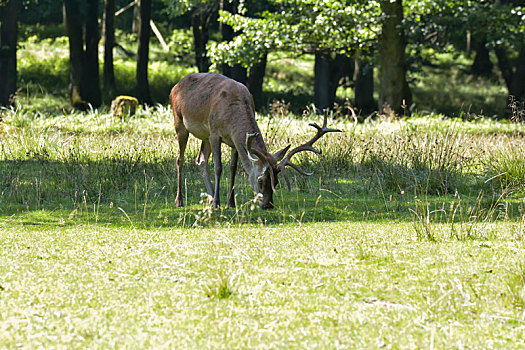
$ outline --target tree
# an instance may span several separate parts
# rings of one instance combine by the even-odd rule
[[[471,73],[475,76],[490,76],[492,73],[493,65],[490,59],[490,51],[487,49],[485,40],[474,40],[473,46],[475,53],[475,57],[473,63],[471,67]]]
[[[210,0],[202,3],[192,9],[191,14],[191,21],[194,39],[195,53],[196,64],[199,72],[208,72],[210,65],[207,52],[207,45],[209,38],[209,28],[212,20],[215,16],[218,4],[216,0]]]
[[[352,77],[355,63],[354,65],[354,60],[342,54],[334,54],[330,52],[321,52],[323,51],[315,53],[314,76],[314,103],[317,108],[324,109],[333,107],[336,96],[336,91],[343,76],[346,75]]]
[[[355,59],[355,71],[354,88],[355,94],[354,105],[361,114],[370,114],[376,109],[377,105],[373,98],[374,84],[373,76],[374,68],[372,63],[367,60]]]
[[[485,70],[488,70],[492,63],[487,58],[489,50],[494,50],[497,58],[497,63],[510,95],[521,101],[525,101],[525,5],[523,1],[509,0],[487,1],[478,1],[464,0],[455,5],[465,25],[465,30],[472,32],[473,39],[482,38],[477,44],[485,46],[486,55],[483,51],[478,59],[479,51],[474,62],[474,73],[479,70],[479,60],[485,60]],[[510,58],[515,55],[517,59]]]
[[[262,101],[263,85],[266,68],[267,62],[267,55],[263,55],[260,59],[251,66],[249,70],[249,74],[247,80],[247,86],[253,97],[255,107],[258,111],[262,106]]]
[[[223,74],[233,79],[246,84],[248,78],[247,73],[247,69],[240,64],[230,65],[226,63],[221,66],[222,75]],[[220,29],[222,36],[222,40],[228,42],[233,40],[235,36],[239,35],[239,32],[235,32],[231,26],[225,23],[220,23]],[[238,13],[238,7],[239,5],[237,0],[220,0],[220,11],[227,11],[231,13]]]
[[[459,1],[439,0],[413,0],[409,2],[414,5],[408,10],[409,16],[408,26],[411,40],[419,43],[420,47],[431,46],[434,50],[447,49],[452,44],[456,50],[465,50],[465,38],[472,38],[472,45],[476,53],[471,72],[476,75],[490,74],[492,70],[489,52],[495,51],[497,59],[497,66],[508,89],[508,93],[519,101],[525,101],[525,6],[522,0],[501,0],[491,1],[463,0]]]
[[[85,10],[86,14],[85,19],[85,43],[83,36],[84,31],[82,21],[80,4],[78,0],[64,0],[64,18],[65,26],[69,40],[70,64],[70,102],[73,107],[81,109],[85,109],[90,105],[97,107],[101,105],[101,96],[99,72],[98,51],[99,34],[98,27],[98,0],[87,0]]]
[[[380,7],[378,1],[333,0],[329,1],[319,0],[304,1],[296,0],[279,0],[275,2],[275,10],[271,12],[267,11],[258,19],[221,11],[219,21],[230,25],[241,34],[230,41],[212,45],[210,52],[214,63],[242,64],[249,67],[273,50],[289,51],[297,55],[307,53],[314,54],[316,58],[314,70],[314,98],[316,106],[322,108],[331,107],[335,99],[335,95],[340,79],[344,73],[341,67],[353,67],[351,56],[372,57],[380,27],[379,26]]]
[[[151,10],[151,0],[139,0],[138,5],[139,7],[140,19],[138,37],[138,47],[136,73],[136,85],[137,97],[141,103],[151,104],[152,102],[150,92],[148,79],[149,41],[151,32],[150,28]]]
[[[19,4],[18,0],[4,0],[0,2],[0,106],[6,106],[13,103],[16,92],[17,84],[17,64],[16,60],[17,44],[17,31]]]
[[[518,56],[516,60],[515,67],[513,67],[508,56],[507,50],[502,46],[498,46],[496,49],[496,53],[500,69],[508,90],[509,100],[516,100],[523,103],[525,99],[525,43],[521,41]]]
[[[86,21],[85,44],[84,81],[84,91],[82,92],[88,102],[97,107],[101,105],[102,99],[100,84],[98,46],[100,39],[100,32],[98,22],[99,0],[86,0]]]
[[[102,37],[103,37],[104,51],[103,76],[103,88],[105,96],[109,99],[113,99],[115,96],[116,86],[113,61],[113,48],[115,45],[115,28],[114,23],[115,15],[115,0],[104,0],[103,24]]]
[[[171,17],[175,18],[183,15],[189,12],[191,20],[191,24],[194,40],[195,61],[199,72],[208,72],[210,65],[207,46],[209,38],[209,32],[210,26],[217,14],[220,0],[182,0],[178,1],[168,0],[164,0],[167,6],[167,11]],[[228,2],[231,0],[223,0]]]
[[[379,78],[380,83],[379,100],[379,111],[383,112],[386,106],[397,114],[403,114],[403,106],[410,106],[412,102],[411,92],[406,79],[406,64],[405,51],[406,43],[403,26],[403,9],[402,0],[383,0],[380,5],[384,15],[383,17],[381,34],[379,38],[379,55],[380,59]]]

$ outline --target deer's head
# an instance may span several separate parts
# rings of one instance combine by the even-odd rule
[[[309,151],[320,155],[321,151],[314,148],[313,144],[325,134],[329,132],[340,132],[342,130],[326,128],[327,117],[325,114],[322,128],[315,123],[308,124],[317,129],[316,135],[309,141],[289,151],[290,145],[274,154],[270,154],[253,147],[253,141],[260,134],[256,133],[248,133],[246,137],[246,144],[253,171],[248,174],[250,182],[259,199],[259,203],[262,209],[271,209],[274,207],[273,194],[279,182],[278,176],[281,172],[287,184],[289,192],[291,188],[289,179],[285,169],[287,166],[291,167],[301,174],[307,176],[313,175],[304,171],[297,165],[291,162],[291,157],[297,153],[303,151]]]

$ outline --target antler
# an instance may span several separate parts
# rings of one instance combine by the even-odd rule
[[[247,133],[246,138],[247,153],[249,158],[252,162],[255,162],[257,159],[253,157],[252,153],[253,154],[260,158],[260,154],[256,154],[259,153],[254,151],[256,150],[252,150],[252,144],[255,138],[260,135],[258,132],[254,132],[256,133]]]
[[[285,169],[286,166],[290,166],[301,174],[308,176],[312,175],[314,173],[308,173],[304,171],[297,165],[291,162],[291,158],[297,153],[303,151],[309,151],[317,154],[321,154],[321,151],[313,147],[314,143],[327,133],[332,132],[342,132],[338,129],[327,128],[327,113],[325,113],[324,116],[323,126],[321,127],[315,123],[309,123],[309,125],[317,129],[316,135],[309,141],[299,146],[292,149],[277,166],[278,170],[281,171],[286,181],[289,190],[291,189],[289,179]]]

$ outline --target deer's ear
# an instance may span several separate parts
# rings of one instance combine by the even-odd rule
[[[288,146],[279,151],[274,154],[273,155],[276,161],[278,162],[282,160],[288,151],[290,149],[291,145],[288,145]]]

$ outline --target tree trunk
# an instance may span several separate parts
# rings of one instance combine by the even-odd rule
[[[331,74],[331,83],[330,85],[331,89],[330,94],[332,97],[332,105],[335,101],[336,97],[337,88],[344,85],[349,86],[352,82],[355,71],[355,66],[354,59],[345,55],[341,54],[336,54],[335,59],[333,63]]]
[[[360,114],[370,114],[375,110],[377,106],[374,101],[373,94],[374,88],[373,71],[374,67],[371,63],[357,59],[355,61],[355,83],[354,87],[355,95],[355,105]]]
[[[232,27],[228,25],[223,23],[219,23],[220,30],[222,38],[222,41],[229,42],[233,40],[235,36],[234,32]],[[220,10],[225,11],[232,13],[236,13],[237,2],[236,0],[232,1],[228,0],[220,0]],[[231,77],[231,66],[227,64],[221,64],[221,70],[222,74],[226,76]]]
[[[352,59],[342,55],[336,55],[333,57],[331,53],[315,53],[314,74],[314,103],[317,108],[324,109],[333,107],[340,78],[346,74],[350,74]]]
[[[104,52],[103,75],[103,87],[105,98],[111,100],[115,97],[116,89],[116,84],[114,71],[113,52],[113,48],[115,44],[115,25],[114,27],[115,0],[105,0],[103,19],[103,35]]]
[[[513,69],[508,59],[508,55],[504,47],[496,47],[495,51],[497,59],[497,63],[508,90],[510,91],[512,83]]]
[[[355,59],[339,53],[336,57],[337,62],[336,62],[340,70],[339,85],[346,86],[351,86],[354,78],[355,72]]]
[[[213,3],[209,4],[202,4],[194,10],[191,16],[191,20],[194,39],[195,53],[196,64],[199,72],[208,72],[210,64],[207,54],[207,43],[209,39],[209,24],[214,13],[215,7]]]
[[[69,41],[70,65],[70,102],[73,107],[84,110],[90,106],[99,107],[101,103],[100,78],[99,73],[98,50],[99,35],[98,22],[98,0],[92,0],[86,1],[86,12],[85,51],[84,44],[82,20],[79,0],[64,0],[63,6],[64,16],[64,22]]]
[[[471,73],[475,76],[485,76],[487,77],[492,75],[493,64],[490,60],[489,51],[486,47],[485,42],[481,41],[474,41],[474,47],[476,54],[473,63],[471,67]]]
[[[387,107],[397,114],[402,114],[405,112],[403,106],[410,106],[412,102],[412,98],[410,89],[406,79],[406,69],[405,50],[406,44],[404,32],[402,27],[403,15],[403,9],[402,0],[396,0],[392,2],[389,0],[381,0],[381,8],[385,17],[382,24],[382,32],[379,39],[379,58],[380,62],[379,77],[380,84],[379,99],[379,110],[382,114]]]
[[[99,70],[98,45],[100,38],[98,23],[98,0],[86,0],[87,9],[86,13],[85,50],[84,70],[82,82],[82,97],[94,107],[99,107],[101,104],[101,95]]]
[[[6,106],[12,104],[16,93],[17,83],[17,61],[16,57],[17,49],[17,37],[18,11],[19,5],[18,0],[10,0],[0,8],[0,20],[1,24],[0,31],[0,106]]]
[[[515,69],[511,64],[506,51],[504,47],[497,47],[495,51],[496,53],[498,65],[508,90],[508,101],[516,100],[523,103],[525,100],[525,44],[522,44],[519,53]],[[508,117],[512,115],[511,109],[508,105],[505,114]]]
[[[333,60],[329,54],[323,53],[315,53],[314,72],[314,103],[316,107],[322,110],[329,108],[333,106],[334,98],[332,98],[331,93],[333,89],[331,85],[331,72],[333,65]]]
[[[241,83],[246,85],[247,84],[248,76],[248,72],[247,68],[246,68],[241,65],[234,65],[231,69],[229,74],[228,76],[233,79]]]
[[[131,29],[132,33],[138,34],[140,25],[140,7],[138,2],[133,8],[132,26]]]
[[[221,67],[222,74],[244,84],[247,84],[247,69],[241,65],[237,64],[233,66],[224,63]],[[234,32],[233,28],[231,26],[221,23],[220,24],[220,29],[222,36],[222,40],[228,42],[233,40],[239,33]],[[220,0],[220,6],[221,10],[230,12],[231,13],[237,13],[238,5],[238,1],[236,0],[231,1],[227,0]]]
[[[69,44],[70,70],[70,83],[69,88],[70,98],[70,102],[73,107],[83,109],[87,107],[87,103],[83,98],[81,92],[81,85],[82,80],[84,55],[83,46],[83,33],[82,22],[80,16],[80,10],[78,1],[74,0],[64,0],[63,6],[64,18],[64,25],[68,36]]]
[[[522,44],[520,49],[518,58],[516,62],[516,67],[513,74],[509,92],[511,95],[515,96],[518,100],[523,102],[525,99],[525,44]]]
[[[136,85],[137,97],[141,103],[152,104],[150,93],[148,78],[148,64],[149,48],[150,30],[151,8],[151,0],[139,0],[140,21],[138,37],[138,52],[137,57],[136,80]]]
[[[267,55],[265,55],[256,62],[251,68],[247,82],[247,86],[253,97],[254,101],[255,109],[258,110],[262,105],[262,101],[263,83],[266,69],[267,59]]]

